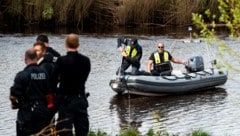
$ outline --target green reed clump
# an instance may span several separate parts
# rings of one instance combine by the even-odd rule
[[[140,134],[137,130],[131,129],[128,129],[121,131],[120,134],[115,135],[118,136],[178,136],[178,134],[171,134],[167,132],[162,131],[154,132],[153,128],[152,130],[151,128],[146,134]],[[205,132],[204,131],[199,129],[200,130],[195,130],[185,135],[188,136],[212,136],[209,133]],[[106,133],[107,132],[103,132],[99,130],[97,132],[91,131],[89,132],[88,136],[113,136]]]
[[[42,18],[45,20],[49,20],[53,18],[54,12],[53,8],[50,3],[46,2],[45,4],[44,2],[44,5],[42,13]]]
[[[210,136],[210,134],[199,129],[200,130],[195,130],[191,133],[186,136]]]
[[[118,135],[116,136],[139,136],[140,135],[138,131],[134,129],[128,129],[124,130]]]
[[[109,135],[105,132],[103,132],[99,130],[96,132],[95,132],[91,130],[90,130],[88,134],[88,136],[107,136]]]
[[[155,132],[153,131],[155,130],[151,129],[147,132],[146,136],[170,136],[170,134],[169,133],[164,131],[159,131]],[[175,134],[175,136],[176,136],[176,135]]]

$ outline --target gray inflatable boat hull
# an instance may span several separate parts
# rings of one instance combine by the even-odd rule
[[[225,84],[227,80],[227,76],[228,74],[227,70],[209,69],[210,70],[206,70],[193,73],[189,73],[180,75],[172,76],[154,76],[140,75],[136,76],[130,75],[126,75],[122,78],[118,78],[110,81],[110,85],[113,90],[119,94],[125,93],[125,92],[133,94],[146,95],[158,95],[175,94],[179,94],[197,91],[204,90]]]

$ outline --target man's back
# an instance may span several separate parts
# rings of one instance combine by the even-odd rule
[[[16,97],[24,97],[25,99],[28,98],[28,100],[32,101],[39,100],[45,100],[45,96],[47,93],[48,88],[49,90],[48,77],[46,73],[46,72],[41,69],[36,65],[33,64],[28,66],[24,69],[25,70],[18,73],[15,79],[15,83],[13,87],[11,88],[11,92],[13,96],[19,95]],[[19,89],[19,85],[21,86]]]
[[[67,93],[68,95],[73,94],[81,93],[81,95],[84,95],[85,91],[85,83],[89,74],[90,70],[90,61],[88,57],[82,55],[77,52],[68,52],[67,55],[59,58],[56,63],[56,68],[60,75],[60,88],[59,93],[61,94],[65,94]]]
[[[69,34],[66,39],[65,44],[67,51],[67,55],[58,58],[55,66],[54,75],[54,81],[57,83],[60,79],[60,85],[58,90],[56,93],[56,102],[58,106],[58,115],[59,115],[56,128],[57,128],[57,131],[61,131],[62,129],[66,129],[71,130],[66,132],[60,132],[59,134],[60,136],[73,135],[73,125],[74,127],[75,133],[74,135],[79,136],[87,136],[89,131],[89,123],[87,107],[88,109],[88,103],[87,98],[85,94],[85,83],[87,79],[90,72],[91,67],[89,58],[78,53],[77,49],[79,46],[79,42],[78,35],[74,34]],[[64,122],[58,122],[66,119],[70,119]]]
[[[38,132],[49,124],[49,120],[50,116],[47,106],[46,96],[48,89],[49,91],[48,75],[46,72],[37,65],[37,55],[36,51],[32,48],[26,51],[25,56],[25,63],[28,65],[23,69],[25,70],[21,71],[16,75],[13,86],[10,89],[10,96],[11,104],[13,109],[19,109],[16,123],[17,129],[17,135],[30,135]]]

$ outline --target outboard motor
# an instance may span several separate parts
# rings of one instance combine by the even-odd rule
[[[196,72],[205,70],[204,69],[204,62],[202,56],[195,56],[188,59],[188,64],[186,66],[187,71],[191,73],[192,72]]]

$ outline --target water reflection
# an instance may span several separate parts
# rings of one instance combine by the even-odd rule
[[[109,82],[115,75],[116,70],[120,64],[121,58],[116,47],[116,35],[97,35],[82,35],[80,40],[81,46],[79,51],[90,57],[92,64],[92,69],[85,89],[90,92],[89,103],[89,113],[91,129],[96,130],[100,129],[111,134],[115,132],[118,133],[119,129],[125,128],[130,123],[132,127],[136,127],[140,132],[145,133],[151,128],[162,129],[171,132],[183,133],[194,128],[202,128],[208,132],[212,132],[214,136],[230,135],[231,136],[238,136],[240,132],[239,126],[240,118],[239,83],[240,78],[238,71],[229,71],[229,79],[225,85],[221,86],[227,90],[220,88],[214,90],[205,92],[179,96],[150,97],[134,96],[130,96],[130,101],[128,101],[128,95],[120,96],[113,96],[116,94],[109,86]],[[32,46],[35,41],[37,33],[33,35],[25,34],[13,34],[4,35],[0,39],[0,70],[1,68],[0,77],[0,92],[2,96],[0,110],[1,113],[0,118],[1,121],[0,128],[1,135],[15,136],[15,125],[16,111],[10,109],[8,97],[9,93],[9,87],[12,85],[15,74],[25,66],[23,59],[23,55],[26,49]],[[181,42],[177,39],[172,39],[162,36],[152,36],[140,35],[139,41],[142,45],[144,51],[141,68],[142,70],[146,70],[146,63],[151,52],[155,50],[156,41],[163,41],[166,45],[166,49],[172,52],[173,56],[176,56],[181,59],[186,59],[196,54],[204,56],[205,66],[208,67],[207,63],[209,59],[206,50],[204,42],[198,43],[185,43]],[[66,51],[64,47],[64,43],[65,35],[49,34],[50,45],[64,56]],[[228,40],[229,44],[234,50],[239,52],[239,40]],[[239,66],[239,61],[232,56],[224,54],[228,61],[230,60],[234,65]],[[182,65],[173,65],[178,69],[184,68]],[[131,116],[129,122],[129,104]]]
[[[149,97],[132,95],[125,94],[127,95],[116,95],[111,98],[110,105],[110,112],[117,111],[120,122],[119,126],[123,129],[129,126],[138,130],[142,127],[150,129],[155,127],[155,129],[162,130],[166,129],[164,123],[167,123],[180,115],[186,115],[189,113],[193,114],[191,116],[200,109],[207,112],[209,108],[218,107],[225,103],[225,99],[227,96],[227,92],[222,88],[216,88],[214,89],[197,93],[178,96]],[[190,120],[197,122],[199,120]]]

